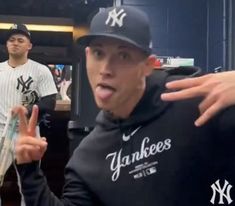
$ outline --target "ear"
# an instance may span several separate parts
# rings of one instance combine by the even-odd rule
[[[33,46],[32,43],[29,43],[28,51],[29,50],[31,50]]]
[[[156,56],[155,55],[152,55],[148,56],[146,60],[146,64],[145,75],[148,76],[151,74],[154,68],[154,64],[156,59]]]
[[[86,47],[85,49],[85,53],[86,57],[87,57],[90,51],[90,47]]]

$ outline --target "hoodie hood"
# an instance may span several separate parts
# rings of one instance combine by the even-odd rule
[[[160,96],[163,92],[167,92],[165,85],[167,82],[184,78],[199,76],[201,72],[201,69],[197,67],[179,67],[175,68],[167,68],[163,70],[161,69],[154,70],[150,76],[146,78],[146,89],[143,96],[134,109],[128,119],[114,119],[112,115],[104,111],[100,111],[96,119],[97,124],[101,126],[101,127],[105,127],[106,130],[113,129],[117,127],[125,128],[128,127],[134,127],[149,121],[155,118],[163,113],[172,103],[168,102],[165,102],[161,100]]]

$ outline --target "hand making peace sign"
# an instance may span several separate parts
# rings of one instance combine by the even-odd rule
[[[19,121],[19,135],[16,141],[15,146],[15,151],[16,163],[18,164],[29,163],[33,161],[39,161],[43,156],[47,148],[47,145],[46,138],[36,138],[36,130],[38,115],[39,110],[37,106],[33,106],[33,107],[31,116],[29,120],[27,119],[26,114],[27,113],[26,108],[22,106],[18,106],[16,107],[12,110],[13,114],[18,115]]]

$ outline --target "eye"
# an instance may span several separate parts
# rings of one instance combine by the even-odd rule
[[[98,59],[102,58],[104,54],[104,52],[102,50],[98,49],[92,49],[92,54]]]
[[[24,39],[18,39],[19,44],[20,43],[23,43],[24,41]]]
[[[119,55],[120,59],[123,60],[129,60],[131,57],[129,53],[125,52],[120,52]]]
[[[14,42],[15,39],[13,38],[9,38],[8,42],[9,41],[10,42]]]

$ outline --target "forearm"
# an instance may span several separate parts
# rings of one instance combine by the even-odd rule
[[[56,94],[51,94],[53,95],[50,95],[43,97],[37,102],[34,103],[39,107],[39,117],[42,117],[44,114],[49,113],[54,110],[56,103]],[[31,116],[32,110],[33,105],[28,105],[27,108],[28,112],[28,116]]]
[[[60,200],[51,192],[49,187],[48,187],[46,179],[43,174],[42,170],[39,167],[39,163],[37,162],[27,164],[17,165],[17,169],[20,175],[20,179],[22,187],[22,191],[25,199],[26,205],[43,206],[47,205],[48,206],[64,206],[65,204]]]
[[[17,165],[17,169],[20,175],[20,179],[22,187],[22,192],[25,199],[26,205],[43,206],[71,206],[69,205],[78,206],[92,206],[96,205],[97,206],[101,204],[94,200],[90,192],[84,184],[84,183],[72,166],[65,169],[65,183],[63,192],[62,199],[57,198],[51,191],[48,185],[45,177],[42,171],[39,166],[38,162],[34,162],[27,164]]]

